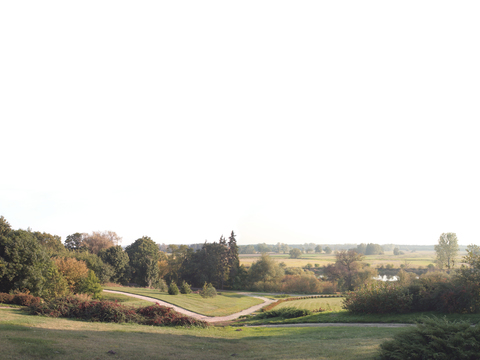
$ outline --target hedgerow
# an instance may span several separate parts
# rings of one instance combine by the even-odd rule
[[[73,318],[97,322],[109,322],[120,323],[129,322],[147,325],[164,326],[197,326],[206,327],[208,323],[186,316],[182,315],[170,308],[157,304],[150,306],[138,308],[134,308],[123,305],[117,302],[107,301],[87,301],[73,297],[54,298],[54,300],[30,306],[30,313],[34,315],[43,315],[51,317],[56,317]]]

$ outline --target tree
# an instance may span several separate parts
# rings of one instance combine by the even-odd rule
[[[171,295],[177,295],[179,294],[179,290],[175,282],[172,281],[169,286],[168,289],[168,294]]]
[[[100,251],[99,256],[103,262],[108,264],[113,267],[114,272],[110,280],[116,283],[119,282],[125,283],[128,282],[128,275],[127,277],[129,262],[129,258],[127,253],[123,250],[121,246],[117,245]]]
[[[332,253],[332,249],[328,246],[327,245],[324,249],[324,250],[326,254],[330,254]]]
[[[290,258],[291,258],[295,259],[300,258],[300,257],[302,253],[300,249],[296,248],[289,250]]]
[[[190,285],[185,281],[183,281],[181,286],[180,288],[180,292],[183,294],[188,294],[192,293],[192,291]]]
[[[257,244],[257,248],[259,253],[265,253],[273,251],[271,246],[266,244],[267,243],[259,243],[261,244]]]
[[[0,292],[9,292],[13,290],[20,290],[27,289],[34,295],[41,296],[42,294],[46,276],[50,267],[50,260],[44,248],[38,242],[31,232],[22,230],[10,230],[3,218],[0,223],[1,223],[0,248]]]
[[[90,295],[95,299],[101,299],[102,297],[102,292],[103,290],[100,284],[99,280],[93,271],[89,270],[88,272],[88,276],[83,279],[79,285],[79,287],[78,292],[81,293]]]
[[[215,297],[217,294],[216,290],[211,283],[204,283],[204,285],[201,291],[200,290],[200,295],[204,298],[211,297]]]
[[[88,270],[87,266],[84,261],[80,261],[74,258],[58,258],[54,259],[56,266],[65,279],[71,292],[75,293],[79,293],[80,285],[83,279],[87,277],[89,269]]]
[[[69,294],[69,289],[67,281],[58,269],[54,261],[52,261],[45,277],[45,285],[43,289],[42,297],[48,299],[52,299],[58,297],[64,296]]]
[[[435,245],[436,257],[437,263],[441,269],[445,266],[449,269],[454,268],[454,260],[458,252],[458,241],[457,237],[455,233],[443,233],[440,237],[438,241],[438,245]]]
[[[82,250],[86,250],[86,246],[83,241],[86,236],[88,236],[88,234],[82,233],[75,233],[67,236],[65,241],[65,245],[64,245],[67,250],[73,251]]]
[[[330,264],[324,269],[328,279],[332,281],[337,280],[340,287],[348,291],[353,291],[355,286],[355,281],[358,276],[362,266],[358,263],[364,258],[364,255],[357,252],[353,249],[347,250],[340,250],[336,255],[336,262],[334,265]]]
[[[253,263],[252,264],[248,272],[249,277],[249,281],[252,285],[253,288],[264,291],[275,290],[280,287],[280,283],[284,275],[284,269],[276,262],[266,254],[262,254],[261,259]]]
[[[34,237],[36,238],[40,245],[44,247],[50,255],[59,255],[65,252],[65,249],[61,241],[61,237],[57,235],[52,235],[48,233],[33,232]]]
[[[97,232],[93,231],[91,235],[87,235],[83,240],[83,244],[86,245],[89,251],[97,255],[101,250],[117,245],[121,242],[122,238],[118,236],[115,232],[111,231]]]
[[[315,248],[315,253],[320,253],[322,252],[322,248],[321,245],[317,245]]]
[[[378,244],[369,243],[366,247],[364,255],[379,255],[384,253],[383,250],[383,248]]]
[[[154,271],[153,267],[158,268],[158,261],[161,260],[161,254],[156,243],[148,236],[144,236],[128,246],[127,246],[125,250],[129,257],[131,273],[133,282],[141,286],[155,286],[155,283],[160,280],[159,273]]]
[[[396,255],[400,255],[400,251],[398,247],[395,247],[393,250],[393,254]]]
[[[0,216],[0,237],[3,236],[5,236],[12,230],[10,225],[7,221],[3,216]]]

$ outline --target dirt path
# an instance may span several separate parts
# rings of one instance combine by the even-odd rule
[[[226,316],[211,317],[199,314],[182,308],[164,301],[157,299],[145,296],[128,293],[119,291],[107,290],[102,290],[105,292],[112,293],[116,293],[126,295],[155,303],[158,303],[163,306],[171,307],[176,311],[199,320],[202,320],[208,322],[224,322],[234,320],[243,315],[251,314],[266,305],[274,302],[275,301],[264,297],[258,296],[249,295],[249,293],[240,293],[240,294],[254,297],[260,299],[264,301],[264,303],[257,305],[251,307],[240,312]]]

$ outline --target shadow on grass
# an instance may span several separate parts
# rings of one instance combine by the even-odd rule
[[[343,359],[347,358],[364,359],[371,358],[377,354],[378,343],[394,335],[397,329],[372,329],[336,327],[327,329],[321,328],[290,328],[286,329],[246,328],[241,330],[229,328],[192,329],[178,328],[157,328],[126,324],[126,325],[90,323],[77,324],[83,329],[74,330],[67,328],[76,325],[69,320],[38,317],[40,321],[32,326],[0,322],[0,334],[2,353],[0,358],[7,359],[112,359],[111,350],[117,358],[142,360],[147,359],[224,359],[233,355],[240,358],[270,359],[275,358],[291,359],[306,358],[316,358]],[[18,316],[16,322],[25,320],[32,324],[32,316]],[[110,327],[108,331],[98,329],[106,326]]]

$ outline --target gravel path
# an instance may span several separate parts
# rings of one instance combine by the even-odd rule
[[[234,320],[243,315],[250,314],[258,310],[264,306],[274,302],[275,301],[264,297],[258,296],[249,295],[249,293],[238,293],[243,295],[250,296],[260,299],[264,301],[264,303],[257,305],[251,307],[240,312],[226,316],[211,317],[199,314],[182,308],[164,301],[157,299],[145,296],[128,293],[119,291],[107,290],[103,290],[104,292],[121,294],[126,295],[155,303],[158,303],[163,306],[171,307],[176,311],[199,320],[202,320],[208,322],[221,322]]]

